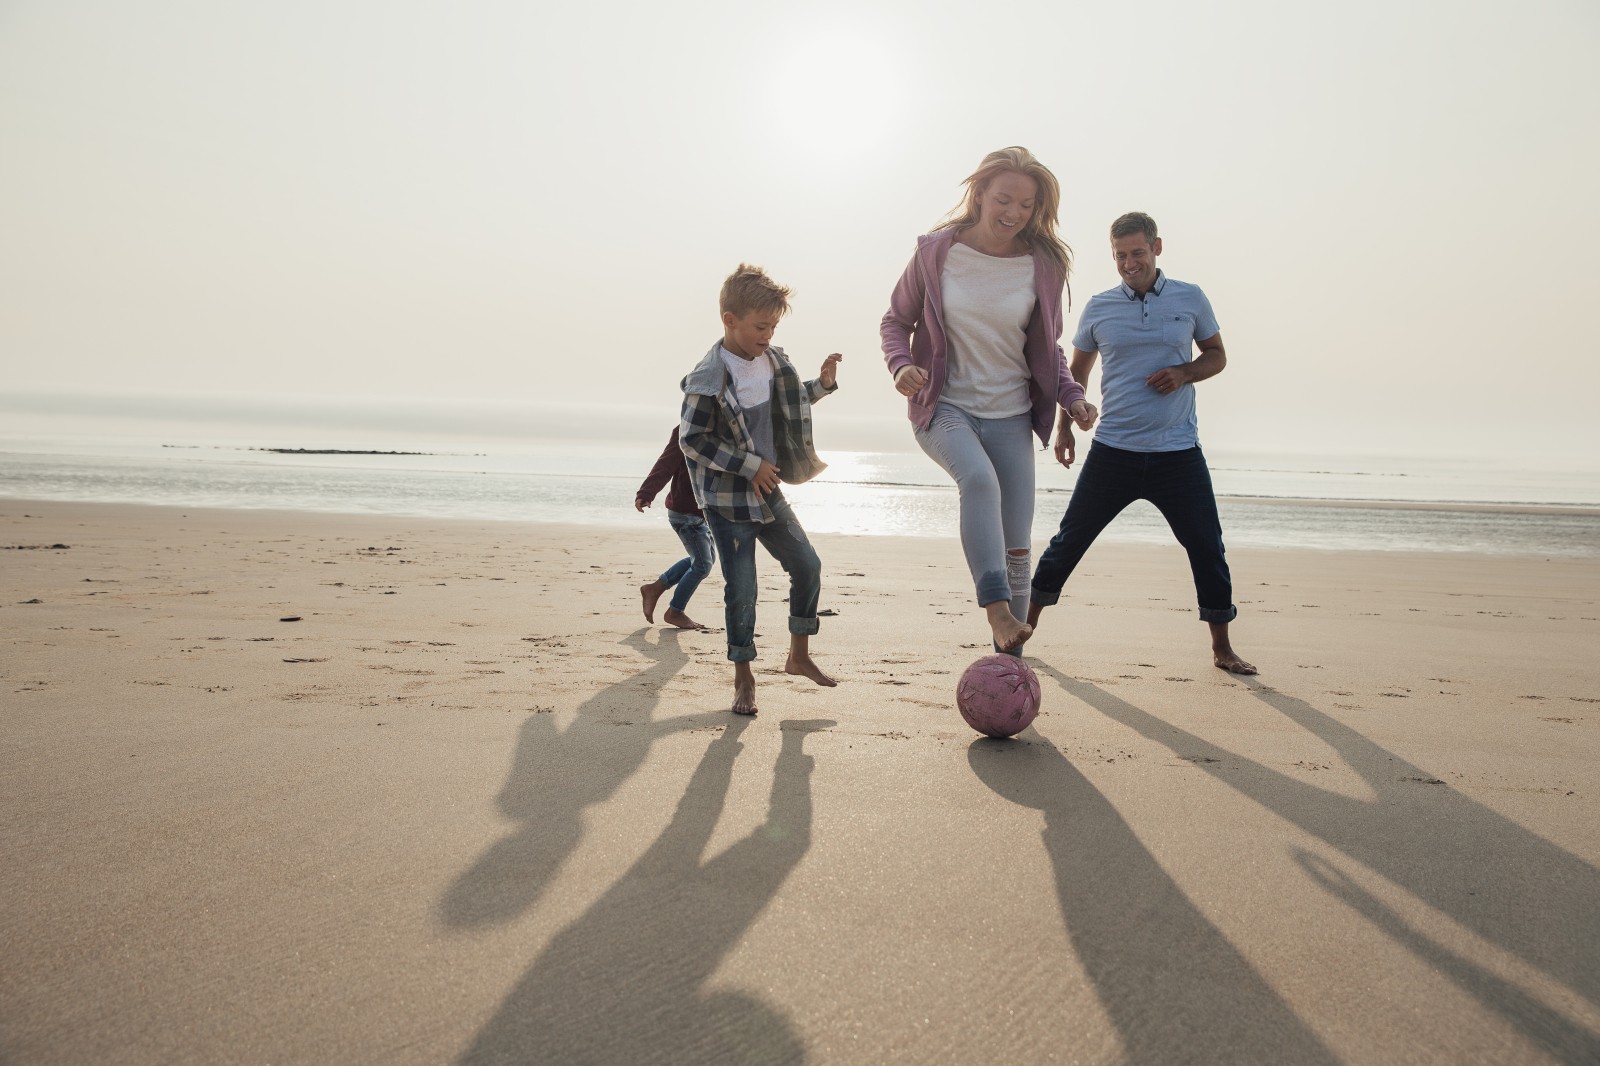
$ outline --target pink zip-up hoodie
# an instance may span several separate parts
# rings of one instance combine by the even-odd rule
[[[928,427],[946,379],[947,349],[942,313],[942,269],[957,232],[951,227],[918,237],[917,250],[894,290],[879,329],[886,363],[892,376],[909,364],[927,371],[929,379],[924,388],[908,399],[908,417],[920,429]],[[1064,328],[1061,299],[1064,280],[1044,255],[1034,255],[1036,303],[1027,327],[1024,354],[1030,371],[1028,386],[1034,432],[1047,447],[1056,417],[1056,408],[1069,409],[1072,403],[1085,398],[1084,389],[1073,378],[1059,342]]]

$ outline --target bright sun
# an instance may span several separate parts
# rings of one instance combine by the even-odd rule
[[[905,84],[892,49],[860,27],[842,25],[826,29],[811,28],[786,41],[774,67],[777,134],[797,160],[829,168],[863,151],[889,134],[900,116]]]

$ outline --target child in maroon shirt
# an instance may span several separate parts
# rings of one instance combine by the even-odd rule
[[[689,554],[671,566],[657,578],[640,586],[644,615],[651,623],[658,599],[670,588],[677,588],[662,618],[664,622],[682,629],[706,629],[684,613],[689,601],[704,577],[710,573],[715,561],[715,551],[712,536],[694,496],[684,456],[679,445],[679,429],[675,425],[664,450],[636,493],[635,508],[641,513],[650,506],[661,488],[670,483],[665,503],[669,523]]]

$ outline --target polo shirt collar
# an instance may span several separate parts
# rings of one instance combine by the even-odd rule
[[[1163,271],[1158,268],[1157,279],[1149,292],[1155,295],[1160,296],[1167,280]],[[1119,285],[1126,298],[1131,301],[1141,299],[1140,294],[1132,288],[1124,281]]]

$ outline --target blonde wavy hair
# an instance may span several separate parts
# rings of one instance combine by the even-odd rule
[[[1071,271],[1072,251],[1057,233],[1057,219],[1060,203],[1059,183],[1051,171],[1038,161],[1028,149],[1018,146],[1012,146],[986,154],[978,169],[964,180],[966,196],[934,230],[962,229],[979,221],[978,201],[994,178],[1009,171],[1034,179],[1038,190],[1033,214],[1019,238],[1032,251],[1043,255],[1052,262],[1065,283]]]

